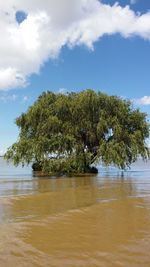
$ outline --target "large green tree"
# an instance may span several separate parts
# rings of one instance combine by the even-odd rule
[[[92,90],[86,90],[78,93],[58,94],[50,92],[44,92],[32,106],[24,113],[16,119],[16,123],[20,130],[18,141],[9,148],[5,156],[8,160],[11,159],[16,165],[20,163],[24,164],[34,162],[33,167],[35,169],[39,168],[49,173],[55,172],[62,173],[76,173],[87,172],[91,170],[91,165],[96,164],[101,161],[107,165],[112,164],[122,169],[126,168],[140,156],[145,159],[150,155],[144,139],[149,138],[149,126],[146,120],[146,114],[141,112],[137,109],[134,109],[131,102],[123,100],[116,96],[109,96],[100,92],[96,92]]]

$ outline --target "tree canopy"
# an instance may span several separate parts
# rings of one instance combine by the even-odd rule
[[[144,159],[148,158],[149,154],[148,148],[146,145],[145,139],[149,137],[149,126],[146,119],[146,114],[141,112],[137,109],[134,109],[131,102],[120,98],[116,96],[109,96],[103,93],[88,89],[78,93],[70,93],[64,94],[49,92],[44,92],[28,110],[16,119],[16,123],[20,130],[18,141],[9,148],[5,156],[6,159],[11,159],[16,165],[20,163],[25,164],[33,163],[34,168],[39,167],[44,171],[50,173],[82,173],[90,171],[92,164],[96,164],[101,161],[107,165],[113,164],[123,170],[136,160],[139,155]]]

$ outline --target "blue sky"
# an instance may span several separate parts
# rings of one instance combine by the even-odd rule
[[[0,4],[0,11],[2,15],[0,21],[0,26],[1,36],[4,36],[0,49],[1,62],[0,67],[0,121],[1,125],[0,136],[0,153],[2,154],[11,144],[17,140],[18,130],[14,123],[17,116],[26,111],[43,91],[47,90],[51,90],[55,92],[64,91],[79,91],[88,88],[102,91],[111,95],[117,95],[132,100],[141,110],[150,114],[150,62],[149,58],[150,44],[150,15],[148,12],[150,9],[150,3],[146,0],[129,1],[121,0],[116,5],[114,1],[104,0],[100,2],[96,0],[77,0],[77,4],[75,7],[72,0],[62,0],[61,6],[55,5],[50,1],[43,0],[43,2],[36,0],[38,10],[35,9],[35,0],[27,1],[23,1],[13,0],[11,4],[7,3]]]

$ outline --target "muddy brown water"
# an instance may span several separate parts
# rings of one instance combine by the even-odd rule
[[[25,266],[30,267],[80,267],[84,266],[89,267],[119,267],[123,266],[128,267],[150,267],[150,162],[144,164],[141,160],[122,176],[121,173],[113,168],[107,169],[101,168],[99,174],[95,176],[85,175],[81,177],[41,177],[33,176],[30,168],[14,168],[11,164],[7,165],[3,159],[0,159],[0,267],[11,267],[15,266],[20,267]]]

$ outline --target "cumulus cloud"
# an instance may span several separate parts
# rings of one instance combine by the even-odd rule
[[[136,104],[143,105],[150,105],[150,96],[145,96],[139,99],[135,99],[134,101]]]
[[[16,87],[21,86],[21,87],[25,86],[26,82],[26,78],[24,73],[19,72],[19,70],[17,70],[12,67],[7,67],[5,68],[1,68],[0,71],[0,89],[8,89],[12,87]]]
[[[111,35],[119,32],[125,39],[135,35],[145,39],[150,40],[150,12],[140,15],[135,13],[129,6],[123,7],[116,3],[112,6],[97,0],[54,0],[56,1],[50,0],[8,0],[0,2],[0,33],[1,37],[0,48],[0,90],[7,90],[13,88],[26,86],[26,85],[31,74],[38,74],[41,68],[46,61],[57,57],[64,46],[72,47],[82,45],[86,45],[89,49],[93,49],[94,43],[100,39],[104,35]],[[27,15],[17,22],[16,16],[20,11]]]

